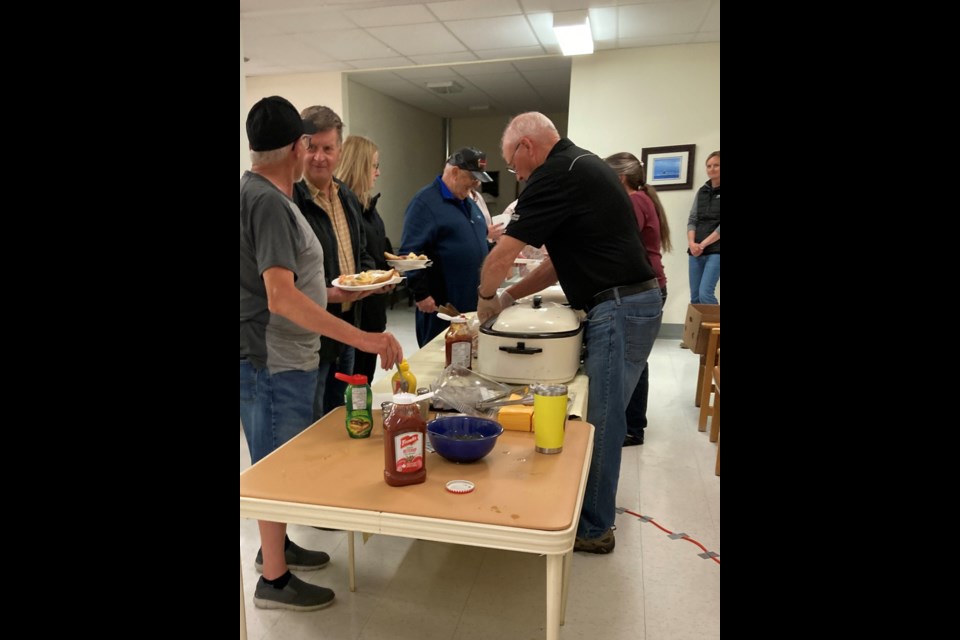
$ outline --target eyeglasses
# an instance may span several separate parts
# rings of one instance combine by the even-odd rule
[[[510,162],[506,166],[507,171],[513,174],[517,174],[516,168],[514,165],[514,161],[518,151],[522,143],[522,138],[517,144],[515,148]]]

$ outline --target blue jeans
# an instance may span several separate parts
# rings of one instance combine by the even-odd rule
[[[255,463],[297,435],[313,423],[312,414],[313,393],[316,385],[317,371],[287,371],[271,375],[266,368],[257,370],[248,360],[240,360],[240,414],[251,457],[251,462]]]
[[[313,421],[319,419],[337,407],[344,405],[345,401],[344,395],[348,383],[335,379],[335,373],[339,372],[352,375],[354,371],[355,348],[347,345],[340,345],[340,352],[336,362],[320,362],[317,382],[313,402]]]
[[[662,316],[660,290],[654,289],[601,303],[588,312],[585,339],[587,352],[584,369],[589,378],[588,420],[595,427],[594,448],[577,534],[581,538],[598,538],[615,524],[616,498],[623,444],[627,429],[625,414],[627,403],[638,382],[661,325]]]
[[[689,256],[689,276],[691,296],[691,303],[719,304],[714,292],[720,279],[720,253],[697,256]]]
[[[649,390],[649,363],[644,368],[638,383],[631,396],[626,409],[627,433],[640,440],[644,439],[644,430],[647,425],[646,411],[647,407]],[[667,288],[660,288],[661,297],[661,310],[667,298]]]

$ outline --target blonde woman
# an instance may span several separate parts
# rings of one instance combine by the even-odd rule
[[[362,210],[360,222],[364,233],[366,251],[375,259],[377,269],[389,269],[383,252],[393,250],[386,236],[384,222],[375,208],[381,194],[371,195],[376,180],[380,174],[380,159],[378,146],[366,137],[350,135],[343,143],[342,152],[336,175],[359,199]],[[386,308],[388,296],[384,294],[368,296],[361,302],[359,327],[364,331],[383,332],[386,327]],[[358,350],[355,357],[354,373],[366,375],[371,381],[376,368],[376,353],[372,358]]]
[[[695,196],[688,220],[687,226],[691,303],[720,304],[715,294],[716,287],[720,279],[720,150],[710,153],[706,161],[706,169],[709,180],[700,188]]]

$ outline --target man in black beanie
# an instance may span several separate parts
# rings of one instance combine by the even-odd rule
[[[402,359],[402,349],[391,333],[365,333],[328,313],[322,247],[292,198],[293,183],[300,179],[306,150],[305,137],[315,132],[286,99],[274,95],[257,102],[248,115],[246,126],[251,150],[252,170],[245,172],[240,181],[240,414],[251,457],[254,464],[312,424],[312,402],[317,379],[320,336],[327,336],[367,352],[380,354],[382,367],[389,369]],[[303,549],[286,538],[286,523],[259,521],[261,548],[254,565],[263,573],[255,588],[254,603],[257,607],[310,611],[330,605],[335,597],[333,590],[303,582],[288,570],[316,570],[330,562],[327,553]]]

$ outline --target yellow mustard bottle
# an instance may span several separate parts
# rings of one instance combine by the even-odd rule
[[[394,394],[404,392],[415,393],[417,389],[417,383],[416,378],[412,372],[410,372],[408,363],[404,358],[398,366],[399,370],[392,377],[392,389]],[[401,389],[401,381],[404,381],[408,384],[406,389]]]

